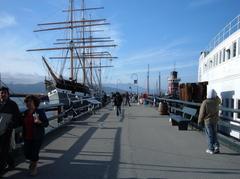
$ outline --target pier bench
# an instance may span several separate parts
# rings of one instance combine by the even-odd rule
[[[181,130],[186,130],[188,129],[188,125],[192,120],[195,115],[196,115],[197,111],[197,109],[187,107],[183,107],[183,109],[177,111],[181,111],[182,114],[178,115],[171,113],[170,114],[170,118],[173,126],[176,125],[178,125],[178,129]]]

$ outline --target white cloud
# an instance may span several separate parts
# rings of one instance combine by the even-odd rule
[[[154,47],[144,50],[140,50],[134,54],[127,57],[120,57],[120,60],[114,62],[115,67],[110,80],[112,83],[116,83],[116,79],[120,79],[125,82],[131,82],[131,74],[137,73],[139,77],[139,86],[145,86],[146,80],[145,80],[147,72],[147,65],[150,64],[150,68],[151,78],[153,85],[155,84],[155,78],[157,78],[159,72],[161,71],[163,77],[166,78],[169,76],[170,71],[172,71],[174,67],[174,63],[176,63],[176,70],[180,72],[182,76],[190,73],[197,74],[197,70],[198,58],[199,51],[191,48],[187,48],[190,44],[189,40],[185,38],[181,39],[177,39],[167,44],[162,45],[158,47]],[[193,74],[191,80],[196,80]]]
[[[14,16],[4,12],[0,12],[0,29],[15,25],[17,24],[16,21],[15,17]]]
[[[35,74],[39,74],[39,76],[43,76],[44,75],[44,71],[42,65],[41,59],[38,54],[34,55],[26,52],[27,48],[28,49],[36,43],[38,42],[34,41],[35,40],[30,41],[26,39],[15,36],[11,34],[4,34],[2,38],[0,40],[0,52],[1,56],[0,61],[0,72],[3,73],[7,73],[8,79],[11,77],[15,76],[15,78],[22,79],[20,78],[24,76],[19,74],[25,74],[25,78],[29,75],[30,78],[31,74],[34,74],[33,76],[37,76]],[[35,81],[33,80],[28,80],[31,81]]]
[[[171,64],[165,64],[167,65],[151,66],[150,64],[150,72],[153,73],[158,72],[160,71],[165,73],[166,71],[166,73],[172,70],[173,70],[173,65]],[[113,75],[119,76],[123,75],[123,74],[129,77],[131,74],[135,73],[139,74],[143,74],[147,73],[147,65],[145,68],[143,67],[137,69],[133,69],[130,71],[128,71],[124,73],[121,71],[118,72]],[[176,68],[177,72],[179,70],[183,70],[187,68],[196,67],[197,65],[197,63],[193,63],[189,62],[190,63],[182,63],[176,64]]]
[[[121,62],[119,62],[121,67],[124,63],[133,64],[138,64],[147,62],[148,63],[153,63],[155,62],[160,63],[162,60],[162,62],[166,62],[166,60],[176,59],[180,59],[178,58],[189,56],[196,53],[195,51],[191,51],[183,52],[184,51],[180,48],[178,47],[181,46],[186,45],[188,42],[188,40],[184,39],[180,39],[173,41],[168,44],[163,45],[165,46],[159,47],[156,48],[156,47],[148,49],[143,51],[139,51],[139,52],[132,55],[123,59],[125,60]]]

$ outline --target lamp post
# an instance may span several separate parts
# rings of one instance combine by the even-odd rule
[[[129,84],[129,89],[132,94],[132,87],[130,82]]]
[[[118,78],[116,82],[117,90],[118,92],[118,84],[122,83],[121,82],[120,78],[119,80]]]
[[[137,73],[133,73],[132,75],[131,73],[131,77],[134,81],[133,82],[134,86],[136,83],[137,87],[137,95],[138,93],[138,77]]]

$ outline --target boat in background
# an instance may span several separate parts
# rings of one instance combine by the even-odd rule
[[[240,15],[235,18],[217,34],[211,42],[207,50],[203,51],[199,59],[198,76],[198,81],[201,82],[208,81],[207,89],[214,89],[222,99],[222,106],[228,108],[236,109],[240,109],[240,91],[239,87],[240,81],[240,73],[239,69],[240,65]],[[236,126],[240,126],[240,114],[231,112],[223,111],[220,115],[221,119],[219,126],[219,130],[225,133],[238,139],[240,139],[240,132]]]

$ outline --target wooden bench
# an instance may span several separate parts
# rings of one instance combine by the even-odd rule
[[[188,129],[188,125],[196,114],[197,113],[197,109],[195,109],[187,107],[183,107],[182,111],[181,109],[182,114],[181,115],[177,115],[172,113],[170,113],[170,118],[173,126],[176,125],[178,125],[178,129],[181,130],[186,130]],[[180,111],[179,109],[178,111]]]

